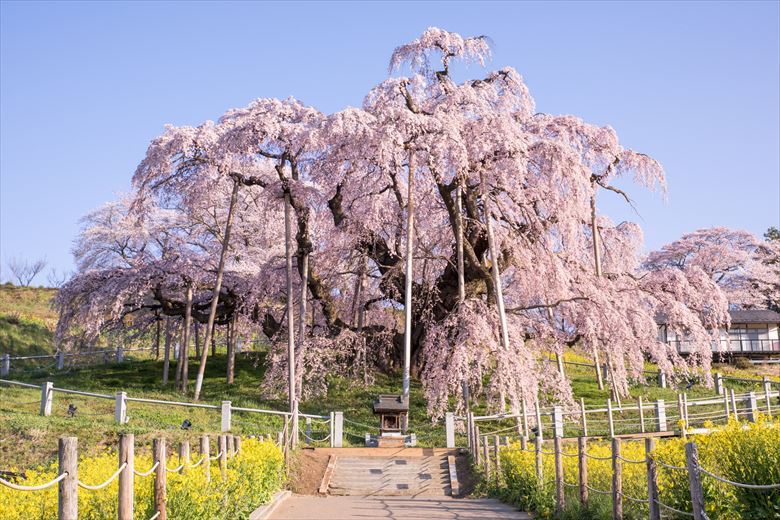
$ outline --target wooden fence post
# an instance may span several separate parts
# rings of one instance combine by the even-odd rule
[[[582,436],[587,438],[588,433],[587,429],[587,425],[586,410],[584,402],[584,398],[581,398],[580,400],[581,422]]]
[[[657,431],[662,432],[667,430],[667,426],[666,413],[665,403],[663,399],[658,399],[656,402],[656,415],[658,428]]]
[[[681,393],[677,393],[677,400],[679,420],[678,421],[678,425],[680,425],[682,435],[685,436],[686,425],[685,424],[685,413],[683,405],[683,399]]]
[[[688,404],[687,393],[683,393],[683,401],[684,419],[684,423],[686,430],[690,428],[690,425],[688,417],[689,411]]]
[[[723,391],[723,395],[724,405],[725,412],[726,422],[730,421],[731,417],[731,413],[729,403],[729,397],[728,392]]]
[[[183,440],[179,446],[179,464],[183,466],[179,473],[183,474],[187,471],[190,464],[190,448],[188,440]]]
[[[553,425],[553,437],[562,437],[564,428],[563,419],[562,408],[559,406],[554,406],[552,415]]]
[[[766,375],[763,378],[763,385],[764,393],[766,404],[767,416],[772,419],[771,396],[771,383]]]
[[[609,435],[611,438],[615,436],[614,429],[613,414],[611,398],[610,400],[608,397],[607,402],[608,423],[609,429]]]
[[[240,453],[241,447],[241,436],[234,436],[234,447],[235,453],[236,455]]]
[[[692,509],[694,520],[703,520],[707,517],[705,511],[704,498],[699,467],[697,446],[693,441],[685,444],[686,464],[688,471]]]
[[[305,442],[306,446],[311,445],[312,425],[311,418],[306,416],[305,421]]]
[[[578,438],[578,451],[579,489],[580,501],[583,505],[587,505],[588,501],[588,469],[586,452],[587,454],[587,441],[586,437],[582,436]]]
[[[522,410],[523,437],[526,442],[522,444],[525,449],[529,436],[528,417],[528,412],[527,410],[525,397],[523,397],[521,402]]]
[[[730,394],[731,406],[735,420],[739,420],[739,415],[738,410],[736,404],[735,393],[733,388],[731,389],[730,390]]]
[[[446,448],[455,448],[455,425],[454,414],[451,412],[446,412],[445,417],[446,443]]]
[[[234,444],[233,440],[233,436],[229,434],[225,434],[227,453],[227,458],[233,458],[235,454]]]
[[[218,436],[218,442],[219,464],[222,479],[224,480],[226,476],[227,462],[227,454],[226,437],[224,434]]]
[[[613,472],[612,485],[613,507],[613,520],[623,520],[622,474],[622,461],[618,458],[621,454],[621,448],[620,439],[616,438],[612,438],[612,462]]]
[[[227,432],[231,430],[231,416],[232,414],[231,401],[222,401],[221,410],[221,432]]]
[[[154,489],[154,501],[155,511],[159,513],[158,520],[167,520],[167,493],[166,446],[166,442],[164,438],[157,438],[153,440],[153,455],[154,461],[157,465],[155,472]]]
[[[645,450],[648,492],[649,520],[661,520],[660,511],[660,507],[658,503],[657,470],[656,463],[652,456],[652,451],[654,450],[656,440],[651,437],[645,439]]]
[[[757,401],[756,396],[754,391],[750,391],[747,396],[745,400],[748,410],[748,417],[751,422],[756,422],[758,419],[758,414]]]
[[[205,477],[207,482],[210,482],[211,478],[210,471],[210,441],[209,436],[205,434],[201,436],[200,443],[200,451],[203,458],[203,463]]]
[[[536,436],[543,439],[543,427],[541,417],[539,401],[538,396],[535,407],[537,426],[537,431]]]
[[[715,373],[714,382],[714,386],[716,394],[717,395],[722,395],[724,392],[722,375],[718,372]]]
[[[562,513],[565,505],[564,482],[563,461],[563,456],[561,452],[561,437],[557,435],[553,437],[555,460],[556,495],[556,511],[559,516]]]
[[[638,398],[638,407],[640,422],[640,429],[641,433],[645,433],[646,429],[645,428],[645,424],[643,406],[642,398],[640,395]]]
[[[540,485],[543,484],[543,471],[542,448],[542,444],[543,440],[538,434],[535,438],[535,461],[537,478]]]
[[[0,364],[0,377],[7,377],[10,372],[10,354],[4,354],[2,357],[2,361]]]
[[[77,437],[60,437],[58,444],[58,452],[59,474],[67,473],[66,477],[58,483],[58,520],[75,520],[78,516],[78,464],[77,441]]]
[[[334,443],[334,447],[339,448],[343,447],[343,412],[339,411],[334,413],[334,437],[335,435]]]
[[[41,387],[41,393],[40,416],[49,416],[51,412],[53,397],[53,382],[45,382]]]
[[[127,419],[127,396],[126,392],[118,391],[115,395],[115,421],[120,424],[124,424],[128,422]]]
[[[119,441],[119,465],[127,464],[124,470],[119,474],[118,493],[118,516],[119,520],[133,520],[134,492],[134,434],[120,434]]]

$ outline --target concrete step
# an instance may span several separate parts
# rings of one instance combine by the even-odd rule
[[[445,456],[425,456],[416,457],[401,457],[397,456],[377,457],[341,457],[337,460],[328,490],[330,495],[370,495],[393,496],[442,496],[451,494],[447,461]]]

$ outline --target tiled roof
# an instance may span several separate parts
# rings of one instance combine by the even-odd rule
[[[759,309],[753,310],[735,310],[729,311],[732,323],[748,323],[752,324],[761,323],[780,323],[780,313],[771,310]]]

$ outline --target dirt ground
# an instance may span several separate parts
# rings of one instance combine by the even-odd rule
[[[299,495],[317,495],[329,458],[329,454],[320,450],[312,449],[301,449],[294,461],[291,465],[289,479],[289,487],[292,492]]]

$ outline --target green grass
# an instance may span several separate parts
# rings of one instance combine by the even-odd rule
[[[13,355],[29,355],[51,353],[53,348],[52,334],[56,325],[57,317],[56,313],[51,306],[51,301],[56,293],[56,289],[21,287],[3,283],[0,287],[0,353],[9,353]]]

